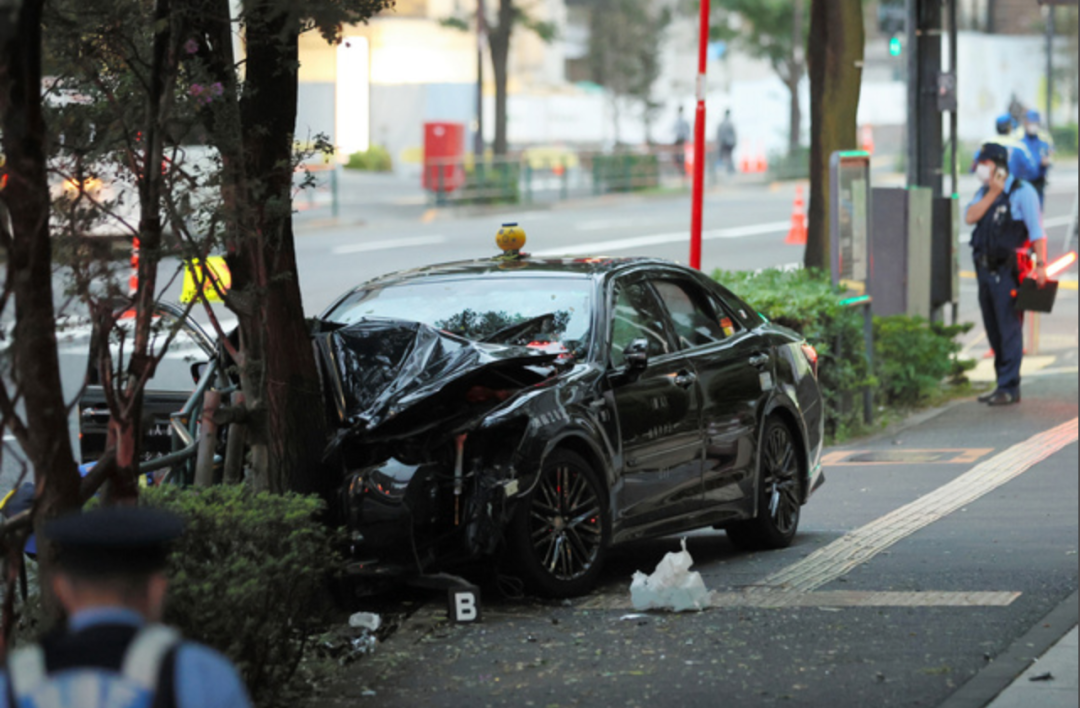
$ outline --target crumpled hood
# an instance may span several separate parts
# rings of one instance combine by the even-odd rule
[[[360,436],[366,439],[398,437],[430,429],[449,419],[455,419],[468,414],[470,405],[466,394],[475,386],[521,389],[539,384],[551,376],[550,366],[557,357],[523,347],[478,343],[442,331],[421,323],[371,317],[357,323],[326,331],[331,325],[324,323],[324,330],[315,336],[315,345],[327,378],[327,394],[341,424],[349,429],[347,434]]]

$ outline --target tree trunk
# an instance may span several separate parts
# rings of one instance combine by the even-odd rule
[[[489,34],[489,40],[495,84],[495,132],[493,151],[496,156],[505,156],[508,150],[507,125],[507,87],[509,50],[514,18],[513,0],[500,0],[498,12],[499,21]]]
[[[789,124],[789,134],[788,155],[795,155],[799,149],[801,142],[801,128],[802,116],[799,93],[799,86],[801,82],[802,74],[801,68],[791,67],[796,77],[786,82],[790,95]]]
[[[306,493],[328,493],[332,481],[319,460],[325,443],[325,420],[321,387],[300,294],[292,226],[293,138],[297,106],[298,24],[275,0],[254,0],[247,7],[247,43],[246,80],[240,107],[246,174],[260,176],[258,181],[249,181],[246,197],[252,221],[252,231],[236,243],[229,260],[234,287],[247,302],[248,314],[239,313],[242,345],[245,357],[244,378],[255,386],[245,389],[250,407],[266,415],[256,415],[249,430],[253,443],[266,445],[267,477],[260,484],[273,491],[291,490]]]
[[[810,201],[807,244],[804,262],[807,268],[829,269],[830,265],[829,238],[829,160],[834,151],[856,148],[857,110],[860,96],[865,39],[864,34],[862,0],[812,0],[808,62],[811,88],[811,118]]]
[[[8,175],[7,187],[0,194],[10,212],[13,238],[3,238],[7,253],[7,281],[15,300],[15,324],[11,351],[13,360],[12,377],[22,395],[27,435],[23,451],[32,466],[38,493],[36,520],[37,532],[45,520],[78,508],[80,480],[73,457],[58,360],[52,280],[52,247],[49,229],[49,191],[46,173],[46,132],[41,103],[41,17],[44,0],[24,0],[14,25],[0,28],[0,116]],[[53,558],[52,548],[39,533],[39,559],[47,610],[55,610],[49,589]]]

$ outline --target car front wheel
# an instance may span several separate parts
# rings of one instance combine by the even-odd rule
[[[607,553],[608,541],[604,490],[595,472],[582,457],[570,451],[556,450],[546,460],[535,485],[519,503],[511,528],[512,559],[526,584],[534,592],[543,596],[564,598],[585,594],[593,588],[599,576]]]
[[[729,526],[726,530],[731,541],[740,547],[749,550],[767,550],[789,547],[796,534],[800,518],[801,506],[799,488],[799,479],[802,467],[800,454],[794,438],[786,424],[779,419],[771,418],[766,421],[761,452],[758,463],[759,487],[756,518]]]

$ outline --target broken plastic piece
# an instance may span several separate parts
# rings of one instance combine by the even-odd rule
[[[349,626],[353,628],[366,629],[371,632],[375,632],[381,627],[381,618],[378,614],[365,612],[359,612],[350,616],[349,621]]]
[[[703,609],[709,605],[708,593],[700,573],[690,571],[694,561],[686,548],[686,538],[682,542],[682,551],[677,553],[668,553],[659,564],[653,574],[648,576],[640,572],[634,574],[631,589],[631,597],[634,608],[639,611],[658,609],[666,609],[678,612]]]

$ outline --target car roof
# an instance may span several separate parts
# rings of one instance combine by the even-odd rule
[[[408,282],[435,279],[458,280],[486,276],[509,277],[525,277],[541,275],[547,277],[601,278],[620,270],[641,265],[672,266],[677,264],[662,259],[595,257],[582,258],[536,257],[524,256],[520,258],[498,258],[470,260],[433,265],[386,274],[360,285],[357,289],[391,286]]]

